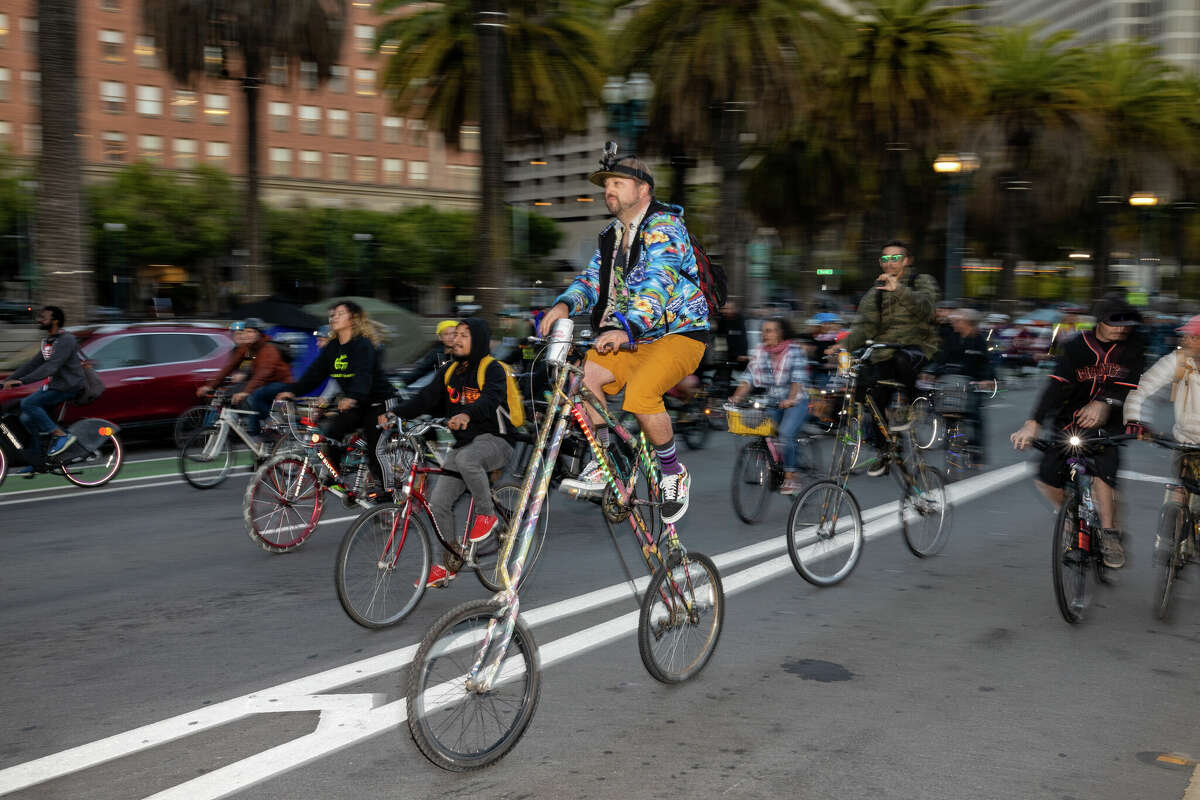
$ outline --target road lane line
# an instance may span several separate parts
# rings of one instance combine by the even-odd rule
[[[1191,778],[1183,796],[1182,800],[1200,800],[1200,765],[1198,765],[1192,774]]]
[[[279,706],[280,701],[294,702],[296,694],[310,698],[402,668],[411,661],[419,645],[412,645],[304,677],[11,767],[0,772],[0,794],[16,791],[241,719],[252,714],[294,709],[294,705]],[[223,797],[400,725],[404,719],[403,700],[376,708],[348,723],[324,729],[247,758],[159,794],[155,798],[182,798]],[[541,648],[545,666],[611,642],[627,633],[630,619],[636,629],[637,611],[564,637]],[[606,605],[629,595],[625,582],[533,610],[523,616],[531,627]],[[948,487],[951,502],[964,502],[999,489],[1033,471],[1032,465],[1022,462],[969,478]],[[721,578],[727,594],[735,593],[793,570],[787,554]],[[895,501],[864,511],[865,537],[872,540],[900,526]],[[719,569],[786,549],[781,536],[719,555],[713,559]],[[593,598],[590,606],[580,602],[583,597]],[[342,521],[350,517],[321,522]]]

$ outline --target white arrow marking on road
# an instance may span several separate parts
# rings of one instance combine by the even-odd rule
[[[418,647],[414,644],[168,719],[0,771],[0,794],[16,791],[160,745],[255,714],[302,710],[321,710],[321,720],[312,733],[241,760],[152,796],[156,800],[222,798],[399,726],[407,718],[403,699],[377,707],[381,695],[334,695],[322,694],[400,669],[411,661]],[[540,646],[543,668],[605,645],[636,630],[638,613],[631,612]],[[523,617],[531,627],[604,606],[629,596],[627,584],[622,583],[532,610]],[[949,487],[950,502],[964,502],[997,490],[1033,471],[1031,465],[1023,462],[972,477]],[[733,594],[794,570],[786,554],[721,578],[726,594]],[[787,547],[779,536],[714,557],[715,564],[723,570],[743,562],[779,553]],[[899,527],[896,501],[871,508],[863,514],[865,538],[875,539]],[[644,589],[648,577],[637,582]]]

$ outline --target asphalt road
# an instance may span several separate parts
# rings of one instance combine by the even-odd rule
[[[881,516],[855,573],[839,587],[818,590],[796,576],[782,548],[787,505],[777,498],[764,524],[746,527],[731,513],[728,484],[737,438],[715,435],[706,450],[682,454],[694,476],[692,506],[680,529],[689,547],[718,557],[729,596],[724,628],[715,657],[695,681],[675,688],[657,684],[641,666],[632,629],[613,622],[636,610],[595,507],[555,496],[547,551],[521,601],[546,662],[540,706],[525,737],[498,766],[465,776],[442,772],[419,755],[401,721],[403,666],[431,621],[453,605],[486,595],[467,573],[443,590],[429,592],[408,621],[381,633],[361,629],[343,615],[333,590],[333,557],[352,512],[329,506],[325,524],[300,551],[277,557],[261,552],[242,531],[242,475],[211,492],[197,492],[169,477],[137,476],[97,492],[10,480],[0,491],[0,791],[24,798],[220,797],[291,798],[455,796],[520,797],[798,796],[816,798],[1200,798],[1200,778],[1188,793],[1200,744],[1196,723],[1200,614],[1194,574],[1186,575],[1173,623],[1161,624],[1150,615],[1153,529],[1169,462],[1166,453],[1143,443],[1126,448],[1123,501],[1132,559],[1115,586],[1100,588],[1092,615],[1083,626],[1066,626],[1054,605],[1049,572],[1050,511],[1001,442],[1025,414],[1032,392],[1002,394],[991,411],[992,472],[959,486],[951,540],[942,556],[918,561]],[[852,486],[867,514],[897,497],[891,478],[858,478]]]

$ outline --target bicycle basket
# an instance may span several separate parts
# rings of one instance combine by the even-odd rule
[[[935,410],[940,414],[965,414],[968,409],[970,386],[970,380],[963,376],[945,376],[938,384],[934,397]]]
[[[382,469],[382,478],[385,490],[390,492],[404,479],[416,455],[406,441],[394,432],[390,433],[380,437],[376,447],[376,455]]]
[[[767,414],[767,409],[755,408],[740,408],[732,406],[726,406],[728,429],[730,433],[747,436],[773,436],[776,429],[776,422]]]

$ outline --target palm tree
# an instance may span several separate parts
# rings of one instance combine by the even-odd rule
[[[744,296],[750,287],[745,275],[739,245],[739,142],[742,131],[753,131],[760,140],[769,141],[791,129],[807,111],[820,68],[828,63],[842,35],[835,15],[819,0],[652,0],[636,10],[614,38],[618,71],[646,71],[656,87],[650,109],[650,142],[670,151],[678,147],[695,154],[714,154],[722,175],[719,243],[733,296]]]
[[[42,149],[37,169],[37,221],[35,250],[40,278],[38,289],[40,302],[61,306],[71,322],[80,323],[86,318],[86,307],[93,293],[92,273],[83,244],[83,205],[81,183],[76,55],[77,11],[75,0],[38,0],[38,60],[41,77],[40,121],[42,128]]]
[[[884,215],[873,224],[875,238],[894,235],[906,229],[903,211],[906,195],[904,163],[906,152],[926,153],[954,140],[966,120],[976,90],[970,57],[977,45],[978,29],[961,15],[976,6],[940,7],[932,0],[855,0],[852,32],[841,63],[844,70],[835,88],[845,116],[846,129],[857,138],[863,166],[882,165],[877,190],[883,197]],[[927,164],[916,174],[932,180]]]
[[[259,184],[259,92],[273,57],[316,63],[318,82],[326,79],[340,54],[348,12],[345,0],[144,0],[143,15],[147,31],[161,44],[165,67],[178,83],[188,85],[195,78],[214,70],[206,49],[215,48],[221,52],[220,77],[240,81],[246,110],[246,235],[249,254],[249,294],[254,297],[269,294],[268,273],[263,264],[260,225]],[[241,66],[240,76],[228,71],[235,63]]]
[[[504,305],[509,268],[508,213],[504,204],[504,145],[515,140],[555,140],[567,134],[587,132],[587,112],[596,103],[603,78],[600,53],[606,3],[596,0],[446,0],[437,4],[407,0],[381,0],[380,13],[399,12],[379,29],[378,40],[395,49],[382,74],[385,87],[395,94],[394,109],[399,115],[423,119],[450,143],[458,143],[462,124],[476,121],[480,124],[482,167],[479,285],[484,311],[493,317]]]
[[[998,127],[1007,151],[1007,168],[1000,182],[1007,235],[999,295],[1007,299],[1014,295],[1016,263],[1021,254],[1020,234],[1025,225],[1024,201],[1030,193],[1021,189],[1030,186],[1035,153],[1041,139],[1050,132],[1081,133],[1086,121],[1088,97],[1080,79],[1083,69],[1083,54],[1079,49],[1066,46],[1074,34],[1065,31],[1043,36],[1036,25],[991,31],[986,39],[986,55],[978,79],[982,89],[981,113]]]

